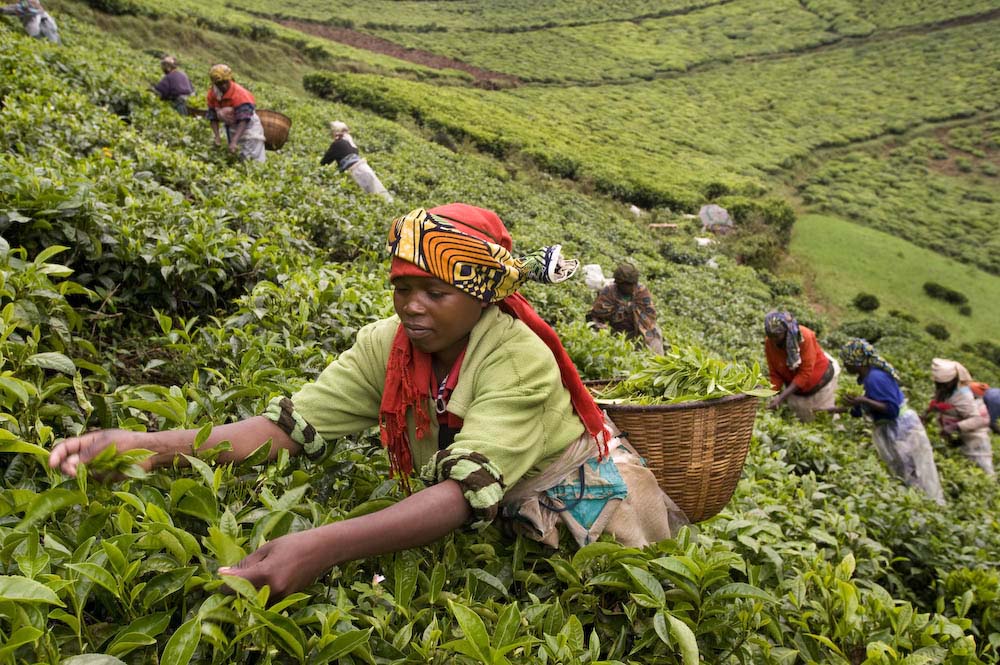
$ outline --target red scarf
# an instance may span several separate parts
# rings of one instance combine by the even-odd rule
[[[406,417],[407,410],[413,408],[417,438],[424,438],[429,431],[430,421],[427,406],[432,397],[433,373],[431,356],[413,348],[402,326],[399,325],[392,343],[379,415],[380,438],[389,455],[391,476],[398,478],[405,492],[410,493],[408,478],[413,471],[413,463]],[[601,460],[608,454],[606,433],[603,414],[581,380],[577,371],[554,330],[542,320],[524,297],[518,293],[498,302],[501,310],[525,323],[551,350],[559,368],[562,382],[569,392],[574,410],[583,423],[587,432],[598,442],[598,455]]]
[[[928,406],[928,410],[943,412],[949,411],[953,408],[952,404],[946,401],[939,401],[935,399],[931,399]]]

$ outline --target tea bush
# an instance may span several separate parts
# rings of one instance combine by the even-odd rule
[[[957,305],[966,305],[969,299],[962,293],[943,285],[933,282],[924,282],[923,289],[930,297],[942,300],[949,303]]]
[[[861,292],[854,297],[852,304],[859,310],[868,312],[877,310],[880,305],[878,298],[872,294]]]
[[[946,340],[950,338],[950,333],[947,328],[947,327],[939,323],[930,323],[924,328],[927,333],[938,340]]]

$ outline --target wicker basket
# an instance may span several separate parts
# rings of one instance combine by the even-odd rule
[[[759,400],[751,395],[741,394],[709,400],[663,405],[601,404],[611,419],[623,432],[646,461],[661,487],[685,513],[691,522],[700,522],[717,514],[729,501],[738,482],[748,451]]]
[[[270,110],[257,110],[256,112],[261,122],[265,137],[265,148],[269,150],[279,150],[287,141],[292,122],[290,118],[278,112]]]

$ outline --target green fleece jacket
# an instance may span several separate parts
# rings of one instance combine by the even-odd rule
[[[488,307],[472,331],[457,382],[446,409],[463,420],[463,427],[448,450],[437,451],[438,430],[433,402],[427,402],[432,427],[425,438],[417,440],[412,412],[408,415],[413,461],[426,481],[458,480],[480,523],[492,521],[505,490],[524,476],[531,476],[555,461],[568,445],[584,433],[584,426],[573,410],[568,392],[562,385],[559,370],[551,351],[527,326],[495,307]],[[394,316],[361,328],[355,344],[328,366],[316,381],[306,385],[289,400],[274,400],[265,413],[312,454],[339,437],[377,425],[390,348],[400,320]]]

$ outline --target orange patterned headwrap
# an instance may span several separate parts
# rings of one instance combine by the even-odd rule
[[[560,282],[572,276],[579,262],[561,259],[559,245],[541,249],[525,258],[516,258],[511,254],[512,240],[504,224],[494,212],[466,204],[453,203],[428,210],[418,209],[393,221],[387,244],[392,258],[391,277],[412,276],[435,277],[484,302],[495,303],[505,312],[525,323],[550,349],[559,367],[562,382],[569,392],[573,407],[586,429],[597,440],[599,457],[606,456],[608,435],[602,413],[585,387],[557,334],[516,290],[527,279],[548,283]],[[381,439],[389,454],[391,470],[408,491],[407,475],[413,471],[405,417],[407,410],[413,408],[418,436],[423,436],[430,422],[424,406],[429,398],[430,361],[414,349],[400,326],[394,340],[387,369],[386,384],[379,415]]]
[[[399,261],[404,261],[478,299],[490,303],[500,301],[516,292],[523,283],[530,280],[545,283],[557,283],[568,279],[576,270],[579,261],[562,259],[560,245],[545,247],[520,258],[513,257],[511,238],[499,217],[491,211],[463,204],[451,204],[431,210],[417,209],[393,221],[388,238],[388,249],[393,258],[394,271]]]

